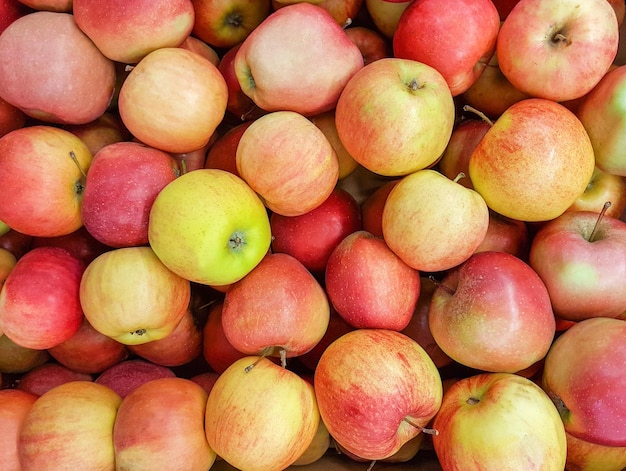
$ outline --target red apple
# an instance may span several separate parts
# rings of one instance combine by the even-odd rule
[[[190,377],[189,379],[203,387],[207,394],[209,394],[215,383],[221,374],[214,371],[205,371],[207,372],[198,373]]]
[[[0,33],[4,31],[11,23],[25,14],[29,13],[30,9],[24,5],[21,1],[17,0],[2,0],[0,3]]]
[[[229,129],[216,140],[208,149],[204,167],[207,168],[220,169],[228,171],[239,177],[236,161],[236,154],[238,145],[242,135],[245,131],[254,121],[250,120],[241,123]]]
[[[18,449],[18,439],[20,430],[25,417],[38,396],[34,394],[15,389],[0,389],[0,461],[5,471],[22,471],[22,467],[19,462]]]
[[[330,13],[337,23],[343,27],[354,22],[358,17],[362,10],[364,4],[364,0],[322,0],[316,4]]]
[[[106,369],[95,378],[94,382],[108,387],[124,398],[134,390],[143,384],[161,378],[171,378],[176,376],[172,369],[162,365],[158,365],[142,359],[135,358],[122,361],[115,364]]]
[[[99,255],[111,249],[111,247],[97,240],[84,226],[69,234],[50,237],[33,237],[30,248],[49,246],[53,246],[63,248],[87,265],[89,263]]]
[[[238,350],[233,346],[225,335],[222,323],[223,301],[218,301],[210,307],[208,318],[203,329],[203,354],[204,358],[214,372],[221,373],[233,363],[237,360],[247,355]]]
[[[62,127],[71,132],[80,138],[87,146],[93,156],[102,148],[106,145],[126,140],[129,137],[118,116],[111,111],[107,111],[89,123],[73,125],[66,125]]]
[[[27,115],[20,109],[1,98],[0,99],[0,137],[14,130],[25,126],[27,122]]]
[[[20,0],[23,4],[35,10],[39,10],[71,13],[73,1],[71,0]]]
[[[370,193],[361,204],[362,223],[363,229],[379,237],[383,237],[382,224],[382,218],[384,207],[387,197],[399,179],[393,179],[383,184]]]
[[[493,250],[507,252],[527,262],[532,237],[527,224],[523,221],[511,219],[501,215],[490,209],[489,214],[489,223],[485,237],[476,250],[476,252],[493,251]]]
[[[21,233],[15,230],[10,229],[9,231],[0,236],[0,246],[13,254],[16,258],[20,258],[32,248],[34,237],[26,234]]]
[[[18,389],[40,396],[51,389],[62,384],[72,381],[93,381],[94,378],[89,374],[75,371],[60,364],[53,362],[48,362],[27,372],[20,377],[17,387]]]
[[[359,48],[363,56],[364,62],[364,66],[376,60],[392,56],[391,46],[387,38],[375,29],[363,26],[354,26],[344,29],[347,35]]]

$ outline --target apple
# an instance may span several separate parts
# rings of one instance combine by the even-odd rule
[[[79,287],[85,267],[83,263],[64,249],[56,247],[39,247],[31,250],[19,259],[7,277],[0,293],[0,330],[14,342],[26,348],[39,349],[51,348],[71,338],[79,329],[83,319],[83,312],[79,296]]]
[[[329,301],[324,289],[303,264],[294,257],[285,253],[270,253],[255,268],[242,279],[236,283],[225,293],[221,318],[224,335],[235,349],[248,355],[261,355],[280,356],[281,360],[301,355],[312,349],[322,338],[328,326],[330,313]]]
[[[80,260],[86,265],[99,255],[113,248],[98,241],[83,225],[75,231],[65,235],[46,237],[33,237],[29,247],[30,249],[38,247],[49,246],[59,247],[63,248]]]
[[[113,95],[116,77],[114,63],[99,50],[77,25],[73,14],[45,11],[36,11],[22,16],[11,23],[3,32],[0,42],[0,93],[2,99],[23,111],[28,116],[46,122],[68,124],[82,124],[94,120],[106,111]]]
[[[343,90],[336,106],[335,117],[338,135],[349,154],[360,164],[372,172],[385,176],[401,176],[428,167],[436,161],[444,150],[452,133],[455,116],[455,105],[449,89],[442,75],[435,69],[425,64],[411,60],[391,57],[377,60],[365,66],[352,77]]]
[[[16,265],[17,259],[14,254],[7,249],[0,247],[0,291],[8,275]]]
[[[594,153],[589,137],[579,119],[564,106],[550,100],[539,98],[528,98],[512,105],[497,119],[473,151],[469,163],[469,175],[475,190],[483,197],[490,208],[503,216],[528,222],[538,222],[550,220],[563,213],[585,189],[591,178],[595,165]]]
[[[73,381],[55,387],[38,398],[28,411],[23,421],[18,440],[18,454],[23,471],[36,470],[98,469],[111,470],[115,469],[115,461],[112,435],[116,414],[121,401],[120,396],[108,387],[89,381]]]
[[[211,46],[204,41],[196,37],[190,35],[181,43],[179,47],[187,49],[200,55],[210,61],[213,65],[218,66],[221,59],[219,54],[216,49]]]
[[[424,169],[405,176],[396,184],[387,197],[383,212],[382,226],[384,239],[388,246],[408,265],[417,270],[424,272],[434,272],[446,270],[456,266],[469,258],[483,240],[488,229],[489,221],[489,210],[483,198],[476,192],[432,169]]]
[[[558,101],[572,100],[584,95],[594,87],[609,69],[617,53],[619,41],[619,28],[615,12],[607,0],[592,0],[581,4],[560,0],[520,0],[513,8],[503,22],[498,36],[496,53],[501,71],[516,89],[535,97]]]
[[[236,153],[239,142],[243,133],[255,120],[248,120],[233,126],[220,135],[212,145],[207,150],[204,168],[211,169],[219,169],[228,171],[236,176],[240,176],[237,169],[236,158]]]
[[[6,335],[0,335],[0,372],[4,373],[20,375],[36,367],[45,363],[51,359],[49,352],[45,350],[34,349],[22,346],[14,342]]]
[[[239,174],[262,199],[266,207],[273,212],[286,216],[298,216],[313,210],[325,201],[330,195],[337,183],[339,169],[337,155],[332,145],[321,130],[306,117],[294,111],[274,111],[258,118],[242,133],[236,152],[236,163]]]
[[[363,10],[364,0],[322,0],[316,4],[329,12],[338,24],[345,28],[348,25],[352,24]]]
[[[123,398],[118,410],[113,428],[113,440],[115,455],[115,465],[117,469],[153,470],[157,462],[159,467],[173,471],[206,470],[210,469],[217,456],[207,443],[204,425],[205,409],[208,395],[201,386],[188,379],[173,377],[155,379],[139,386]]]
[[[203,356],[206,361],[212,370],[220,374],[226,370],[232,363],[241,358],[248,356],[235,348],[229,341],[224,332],[222,321],[223,305],[223,301],[218,301],[210,306],[208,318],[203,328]]]
[[[270,216],[270,223],[273,237],[271,248],[274,253],[286,253],[296,258],[313,274],[317,277],[323,277],[330,254],[344,238],[362,228],[360,207],[351,193],[339,187],[335,187],[329,196],[319,206],[308,212],[298,216],[284,216],[274,212]]]
[[[325,273],[325,287],[330,302],[341,316],[351,325],[356,328],[379,328],[399,331],[407,327],[415,310],[420,293],[420,273],[408,265],[390,249],[383,238],[377,237],[364,230],[358,230],[344,237],[330,254]]]
[[[274,363],[266,357],[247,356],[236,361],[220,375],[209,395],[206,407],[205,424],[206,437],[211,448],[232,467],[254,471],[280,471],[291,465],[302,455],[312,442],[319,428],[320,418],[313,386],[295,373]],[[251,364],[255,364],[254,369],[246,369]]]
[[[527,368],[543,358],[549,349],[555,334],[555,320],[548,291],[542,280],[529,264],[506,252],[491,251],[474,254],[462,264],[446,273],[432,296],[429,313],[429,325],[433,337],[441,349],[456,362],[474,369],[490,372],[505,372],[514,373]]]
[[[124,398],[134,390],[143,384],[157,379],[166,378],[171,378],[176,376],[172,369],[166,366],[156,364],[140,358],[131,358],[119,362],[106,369],[97,376],[93,381],[111,389]]]
[[[200,169],[180,176],[160,191],[151,208],[148,231],[150,246],[165,265],[175,273],[193,282],[209,285],[228,285],[242,278],[259,263],[269,250],[271,239],[270,223],[266,208],[261,200],[245,181],[227,171],[216,169]]]
[[[485,237],[478,247],[475,252],[494,251],[501,251],[509,253],[516,256],[522,260],[527,262],[529,253],[532,236],[527,224],[523,221],[512,219],[501,215],[490,209],[489,212],[489,223]]]
[[[530,248],[529,263],[543,280],[548,290],[555,315],[566,320],[578,321],[591,317],[616,317],[626,311],[626,294],[622,288],[626,277],[626,222],[614,217],[593,211],[569,211],[546,223],[534,235]]]
[[[27,117],[24,111],[9,103],[0,97],[0,137],[14,130],[25,126],[27,121]]]
[[[605,446],[577,438],[566,432],[567,446],[567,456],[565,469],[575,471],[593,470],[614,471],[622,471],[626,466],[626,447]]]
[[[383,35],[392,40],[401,16],[413,0],[398,2],[391,2],[387,0],[364,0],[367,12],[375,26]]]
[[[301,466],[310,465],[317,462],[322,459],[330,448],[332,439],[325,424],[320,419],[316,433],[308,447],[297,460],[293,462],[292,466]]]
[[[206,157],[208,150],[219,137],[217,129],[206,144],[200,148],[189,152],[179,153],[170,153],[170,154],[178,164],[181,173],[185,173],[205,167]]]
[[[28,251],[32,248],[34,237],[17,231],[9,228],[9,230],[0,236],[0,246],[13,254],[16,258],[20,258]]]
[[[112,248],[139,246],[148,244],[148,230],[150,209],[158,193],[181,173],[178,164],[171,155],[161,150],[135,142],[123,141],[107,145],[95,155],[86,180],[82,203],[82,216],[84,227],[95,239]]]
[[[432,436],[434,450],[443,469],[482,470],[486,469],[511,470],[529,469],[554,470],[568,469],[565,465],[567,450],[565,431],[556,408],[544,391],[533,381],[515,374],[499,372],[477,374],[457,380],[444,394],[441,407],[432,424],[439,433]]]
[[[393,187],[399,182],[401,178],[394,178],[378,186],[370,193],[366,197],[361,204],[362,228],[375,236],[383,237],[382,222],[382,216],[386,200]]]
[[[94,156],[100,149],[109,144],[123,141],[128,139],[127,131],[124,128],[118,116],[111,111],[105,111],[103,114],[94,120],[84,124],[66,125],[62,127],[71,132],[80,138],[87,147]]]
[[[356,329],[341,336],[328,346],[322,355],[315,370],[314,381],[315,392],[322,420],[337,443],[350,452],[366,460],[381,460],[394,454],[407,442],[422,432],[441,406],[442,386],[440,374],[429,356],[417,342],[401,333],[385,329]]]
[[[73,1],[71,0],[20,0],[20,2],[26,6],[35,10],[39,10],[59,12],[71,13]]]
[[[92,159],[92,155],[84,143],[76,136],[68,131],[48,125],[35,125],[24,127],[11,132],[0,138],[0,166],[4,170],[0,175],[0,219],[14,230],[32,236],[49,237],[69,234],[82,226],[81,207],[86,175]]]
[[[206,371],[204,372],[198,373],[190,377],[189,379],[204,388],[207,394],[209,394],[215,383],[221,374],[214,371]]]
[[[0,33],[4,31],[12,22],[24,15],[31,12],[29,8],[19,0],[2,0],[0,3]]]
[[[619,175],[602,171],[596,166],[588,183],[585,189],[566,211],[589,211],[600,212],[607,201],[611,201],[611,206],[607,208],[605,214],[618,218],[623,214],[626,209],[626,177]]]
[[[626,385],[622,372],[626,354],[622,341],[626,328],[626,320],[597,317],[580,321],[563,332],[554,342],[545,358],[541,382],[542,386],[551,398],[559,411],[566,431],[576,438],[605,446],[620,447],[626,446],[626,412],[620,392]]]
[[[363,56],[364,62],[364,66],[379,59],[391,57],[393,54],[388,39],[381,33],[373,28],[362,26],[345,27],[345,32],[349,37],[359,48]]]
[[[227,49],[241,43],[271,12],[271,0],[191,0],[195,12],[195,16],[192,33],[196,37],[215,47]]]
[[[40,396],[51,389],[59,385],[72,381],[93,381],[94,378],[90,374],[76,371],[54,362],[48,362],[25,373],[21,376],[17,385],[17,389],[31,393]]]
[[[123,0],[114,0],[104,3],[93,0],[73,0],[73,13],[77,24],[105,56],[116,62],[135,64],[152,51],[162,48],[179,46],[192,31],[195,15],[194,6],[191,0],[145,0],[129,5]]]
[[[307,3],[296,3],[276,10],[254,29],[242,43],[234,59],[234,68],[242,90],[261,108],[267,111],[289,110],[309,116],[333,109],[345,85],[352,76],[363,67],[363,57],[358,47],[351,41],[342,28],[327,11],[318,6]],[[315,41],[303,41],[302,37],[315,37]]]
[[[31,407],[38,397],[37,395],[16,389],[0,389],[0,460],[3,464],[4,471],[22,471],[19,459],[17,446],[20,430],[25,417]]]
[[[492,0],[413,0],[400,17],[393,38],[393,57],[418,61],[428,65],[439,71],[445,79],[453,96],[457,96],[466,91],[479,77],[487,65],[488,60],[494,53],[500,27],[500,16]]]

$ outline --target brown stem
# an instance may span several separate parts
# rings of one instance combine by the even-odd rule
[[[606,214],[606,212],[610,207],[612,203],[610,201],[606,201],[608,202],[605,202],[598,216],[594,225],[594,227],[589,237],[589,242],[594,242],[596,237],[599,226],[602,220]]]
[[[463,107],[463,111],[468,111],[475,114],[490,125],[493,126],[494,122],[482,112],[478,110],[470,105],[464,105]]]
[[[459,172],[456,176],[453,181],[456,183],[458,183],[459,180],[466,177],[466,176],[464,172]]]
[[[432,282],[439,288],[441,288],[445,290],[448,294],[453,295],[455,294],[455,290],[444,284],[440,281],[436,279],[433,275],[428,275],[428,279]]]
[[[410,425],[416,428],[422,432],[427,434],[434,435],[438,435],[439,431],[435,429],[431,428],[428,428],[421,426],[413,421],[413,420],[406,417],[403,420]]]
[[[74,151],[70,151],[69,154],[72,160],[75,164],[81,173],[84,178],[88,177],[85,171],[78,160]]]

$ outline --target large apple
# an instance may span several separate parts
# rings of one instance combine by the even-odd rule
[[[22,468],[19,462],[18,449],[18,440],[21,427],[25,417],[31,407],[38,397],[37,395],[16,389],[10,388],[0,389],[0,461],[5,471],[21,471]]]
[[[529,265],[512,254],[496,251],[475,253],[466,261],[446,274],[433,294],[429,312],[429,326],[434,339],[443,351],[457,362],[471,368],[492,372],[507,372],[514,373],[529,367],[544,357],[549,349],[555,334],[555,321],[548,290],[540,277]]]
[[[252,471],[280,471],[291,465],[302,455],[312,442],[319,427],[320,417],[313,386],[303,378],[263,357],[247,356],[238,360],[222,373],[212,388],[206,405],[205,428],[207,440],[212,449],[229,464],[236,468]],[[256,364],[253,369],[246,369],[251,364]]]
[[[414,60],[427,64],[440,72],[445,79],[453,96],[459,95],[467,90],[482,73],[495,50],[500,24],[500,15],[491,0],[414,0],[401,15],[393,39],[393,51],[395,57]]]
[[[271,229],[266,207],[257,195],[242,179],[227,171],[215,169],[200,169],[182,175],[166,186],[157,196],[151,208],[149,223],[149,242],[154,251],[167,267],[181,276],[191,281],[209,285],[228,285],[244,277],[266,254],[271,244]]]
[[[85,270],[80,281],[80,302],[87,320],[98,331],[126,345],[140,344],[163,338],[174,330],[186,312],[190,299],[190,282],[168,269],[149,246],[117,248],[104,253],[92,261]]]
[[[557,101],[571,100],[583,96],[595,86],[609,69],[618,51],[619,31],[616,13],[607,0],[591,0],[579,3],[562,0],[520,0],[513,8],[503,22],[498,36],[496,53],[501,71],[515,88],[532,96]]]
[[[86,175],[92,159],[92,154],[83,142],[71,132],[56,127],[45,125],[34,125],[21,128],[11,132],[0,138],[0,166],[3,170],[0,174],[0,219],[14,230],[28,235],[48,237],[68,234],[82,227],[81,207]]]
[[[462,469],[466,471],[476,471],[490,469],[502,471],[537,470],[564,470],[567,451],[565,431],[556,408],[544,391],[532,380],[510,373],[483,373],[457,380],[444,394],[441,407],[432,425],[439,433],[431,438],[437,457],[443,469]]]
[[[529,98],[516,103],[508,108],[495,122],[475,148],[469,160],[469,173],[474,189],[480,193],[490,208],[507,217],[529,222],[538,222],[552,219],[563,213],[585,189],[591,178],[595,165],[594,152],[588,135],[579,119],[564,106],[550,100],[538,98]]]
[[[242,89],[258,106],[267,111],[290,110],[309,116],[333,109],[345,85],[354,74],[363,67],[363,58],[360,51],[330,14],[321,7],[307,3],[300,3],[286,6],[275,11],[250,33],[239,49],[234,60],[235,71]],[[303,41],[303,36],[317,39]]]
[[[384,176],[401,176],[428,167],[438,159],[448,144],[454,125],[455,109],[453,98],[443,76],[434,68],[416,61],[391,57],[377,60],[365,66],[351,78],[343,90],[336,107],[335,118],[339,138],[351,156],[368,170]]]
[[[385,329],[356,329],[341,336],[328,346],[322,355],[315,370],[314,383],[320,414],[332,437],[345,449],[361,458],[369,460],[381,460],[394,454],[406,443],[422,432],[440,408],[442,394],[442,381],[438,370],[426,352],[416,341],[401,333]]]
[[[419,271],[432,272],[447,270],[467,260],[483,240],[489,226],[489,210],[483,198],[476,192],[432,169],[424,169],[405,176],[396,184],[387,197],[384,208],[382,222],[383,236],[387,244],[405,263]]]

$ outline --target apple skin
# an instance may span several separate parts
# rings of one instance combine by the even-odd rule
[[[210,307],[208,318],[203,329],[203,357],[212,370],[220,374],[226,370],[231,364],[243,357],[248,356],[235,348],[229,341],[224,332],[222,321],[223,301],[218,301]]]
[[[583,193],[574,201],[567,211],[592,211],[599,213],[607,201],[611,201],[611,206],[606,210],[605,214],[619,219],[626,209],[626,177],[602,171],[596,166],[589,182]]]
[[[566,320],[578,321],[591,317],[616,317],[626,311],[626,294],[622,288],[626,273],[626,223],[617,218],[605,215],[601,219],[596,211],[569,211],[543,225],[533,237],[530,249],[529,263],[543,280],[548,290],[555,315]],[[594,227],[596,232],[591,240]]]
[[[0,389],[0,460],[3,464],[4,471],[22,471],[19,461],[17,446],[19,434],[22,424],[27,413],[38,397],[37,395],[16,389]]]
[[[564,106],[553,101],[539,98],[530,98],[516,103],[508,108],[495,122],[475,148],[469,160],[469,175],[475,190],[479,192],[491,209],[509,218],[529,222],[549,221],[563,213],[585,189],[591,178],[595,165],[594,153],[589,137],[579,119]]]
[[[513,8],[503,22],[498,36],[496,53],[501,71],[516,89],[535,97],[558,101],[572,100],[584,95],[592,89],[609,69],[617,54],[619,42],[619,29],[615,12],[607,0],[593,0],[580,5],[560,0],[543,1],[539,0],[521,0]]]
[[[84,225],[75,231],[65,235],[50,237],[33,237],[29,248],[32,249],[37,247],[50,246],[59,247],[64,249],[80,260],[86,265],[98,256],[112,248],[94,238],[92,234],[88,232]]]
[[[277,213],[271,213],[270,220],[273,238],[271,248],[274,253],[286,253],[296,258],[313,274],[317,277],[323,277],[328,259],[335,248],[344,238],[362,228],[360,207],[350,192],[336,186],[327,199],[316,208],[299,216],[283,216]]]
[[[362,8],[364,4],[364,0],[323,0],[316,4],[329,12],[338,24],[343,27],[354,22],[362,11]]]
[[[149,246],[117,248],[104,253],[92,261],[85,270],[80,281],[80,301],[85,316],[92,326],[101,333],[127,345],[134,345],[164,338],[174,330],[187,310],[191,295],[190,282],[168,269]],[[127,316],[130,311],[134,316]]]
[[[51,389],[62,384],[72,381],[93,381],[93,376],[87,373],[77,372],[55,362],[47,362],[21,375],[17,388],[24,391],[40,396]]]
[[[229,464],[236,468],[254,471],[279,471],[288,467],[302,455],[312,442],[319,427],[320,419],[313,386],[295,373],[276,364],[264,357],[247,356],[238,360],[219,376],[209,395],[206,407],[205,426],[207,440],[212,449]],[[246,367],[252,364],[256,365],[251,370]]]
[[[10,229],[0,236],[0,246],[13,254],[16,258],[20,258],[32,248],[34,237],[26,234],[21,233],[15,230]]]
[[[236,158],[237,148],[242,135],[245,131],[255,120],[249,120],[238,124],[229,129],[219,136],[213,144],[208,148],[205,161],[204,168],[211,169],[209,168],[225,170],[237,176],[240,176],[237,169]]]
[[[119,117],[111,111],[105,111],[103,114],[94,120],[84,124],[68,125],[62,127],[71,132],[80,138],[87,146],[93,156],[103,147],[109,144],[126,140],[130,137],[121,122]]]
[[[454,126],[455,106],[451,93],[442,75],[432,67],[412,60],[391,57],[377,60],[365,66],[352,77],[343,90],[335,110],[335,119],[339,137],[348,152],[356,161],[369,170],[383,176],[401,176],[428,167],[438,159],[448,143]]]
[[[208,396],[204,388],[188,379],[176,377],[155,379],[139,386],[123,398],[118,410],[113,429],[113,441],[115,453],[115,464],[118,469],[152,470],[158,461],[159,466],[172,471],[207,470],[215,463],[216,455],[207,442],[204,426],[205,409]]]
[[[7,335],[0,335],[0,372],[4,373],[20,375],[40,365],[44,364],[52,358],[47,350],[42,350],[23,347],[15,343]]]
[[[271,253],[266,256],[247,276],[233,285],[225,294],[222,312],[222,328],[227,339],[234,348],[248,355],[260,355],[272,348],[270,356],[284,355],[288,358],[300,355],[310,350],[321,340],[329,324],[330,308],[328,298],[324,289],[303,264],[294,257],[284,253]]]
[[[626,466],[626,447],[618,447],[601,445],[577,438],[566,432],[567,444],[567,456],[565,469],[569,471],[622,471]]]
[[[364,229],[376,236],[383,237],[382,221],[382,217],[386,200],[392,189],[401,178],[395,178],[385,182],[368,194],[362,202],[361,206],[362,224]]]
[[[364,62],[364,66],[376,60],[393,56],[392,50],[388,40],[383,34],[372,28],[363,26],[353,26],[345,29],[346,33],[349,37],[359,48],[363,56]]]
[[[345,85],[354,74],[363,67],[363,58],[360,51],[330,14],[322,8],[305,2],[286,6],[275,11],[253,30],[243,42],[234,59],[235,72],[243,91],[261,108],[267,111],[289,110],[309,116],[333,109]],[[316,41],[301,41],[302,36],[316,37]]]
[[[24,15],[31,12],[29,8],[20,1],[18,0],[2,0],[0,3],[0,33],[4,31],[12,22]]]
[[[195,14],[192,0],[145,0],[129,5],[124,0],[114,0],[104,3],[92,0],[73,0],[73,14],[78,25],[105,56],[116,62],[135,64],[149,53],[159,48],[179,46],[192,31]]]
[[[171,368],[161,365],[156,364],[140,358],[131,358],[119,362],[111,366],[102,372],[95,378],[94,382],[108,387],[124,398],[134,390],[143,384],[161,378],[170,378],[176,376]]]
[[[213,65],[218,66],[221,59],[218,53],[215,48],[208,44],[204,41],[196,37],[192,36],[187,36],[187,38],[181,43],[179,47],[187,49],[200,55],[210,61]]]
[[[83,263],[64,249],[55,247],[39,247],[31,250],[20,258],[7,277],[0,293],[0,330],[14,342],[26,348],[39,349],[51,348],[71,338],[79,329],[83,319],[83,312],[79,297],[79,287],[85,267]]]
[[[566,330],[555,340],[545,359],[541,381],[542,386],[559,409],[566,431],[577,438],[605,446],[622,447],[626,446],[626,413],[620,392],[626,385],[626,379],[621,373],[626,356],[626,351],[622,342],[626,327],[626,320],[602,317],[586,319],[577,323]]]
[[[525,222],[508,218],[490,210],[489,213],[489,224],[485,237],[475,252],[491,251],[495,250],[510,253],[527,262],[532,238],[528,226]]]
[[[386,0],[364,0],[367,12],[375,26],[383,35],[392,40],[401,16],[413,0],[398,2],[390,2]]]
[[[447,273],[433,294],[429,312],[429,325],[434,339],[444,352],[457,362],[471,368],[489,372],[505,372],[514,373],[530,366],[544,357],[550,347],[555,334],[555,319],[547,289],[541,278],[529,265],[513,255],[505,252],[491,251],[476,253],[459,266]]]
[[[82,227],[81,208],[85,180],[92,158],[92,154],[83,142],[75,135],[62,129],[46,125],[34,125],[18,129],[0,138],[0,166],[4,170],[0,175],[0,219],[14,230],[32,236],[49,237],[69,234]],[[75,162],[70,153],[76,157]]]
[[[14,130],[25,126],[27,122],[27,116],[22,110],[0,98],[0,137]]]
[[[500,25],[499,13],[491,0],[450,0],[446,1],[436,0],[414,0],[401,15],[393,39],[393,51],[394,57],[419,61],[436,69],[443,75],[453,96],[457,96],[466,91],[482,73],[489,59],[495,51]]]
[[[148,230],[150,209],[158,193],[181,173],[177,162],[169,153],[135,142],[123,141],[106,145],[95,155],[86,180],[82,203],[82,216],[84,226],[93,237],[104,244],[113,248],[148,245]]]
[[[440,433],[432,436],[433,446],[443,469],[461,469],[469,471],[491,469],[509,471],[524,469],[549,470],[564,470],[567,450],[565,431],[557,410],[544,391],[531,380],[512,373],[483,373],[460,379],[450,386],[444,395],[441,407],[431,426]]]
[[[314,383],[320,414],[331,435],[344,449],[366,460],[381,460],[393,455],[407,442],[417,436],[435,415],[441,405],[442,387],[440,374],[430,357],[416,341],[399,332],[383,329],[356,329],[341,336],[328,346],[322,355],[315,370]]]
[[[14,254],[7,249],[3,248],[0,248],[0,291],[8,275],[15,266],[17,262],[17,259]]]
[[[330,255],[325,272],[325,287],[330,302],[341,316],[351,325],[356,328],[379,328],[399,331],[407,327],[415,310],[420,293],[420,276],[418,271],[409,266],[388,247],[383,238],[377,237],[366,231],[360,230],[348,235],[337,245]]]
[[[39,397],[29,410],[23,422],[18,441],[18,452],[23,471],[46,470],[88,469],[115,470],[115,463],[112,434],[116,414],[121,401],[120,396],[108,387],[89,381],[72,381],[56,387]]]

